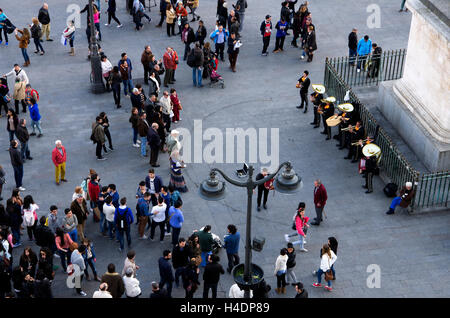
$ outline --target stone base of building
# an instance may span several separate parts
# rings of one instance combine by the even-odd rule
[[[442,130],[436,135],[436,123],[429,117],[421,115],[421,101],[415,97],[413,92],[403,85],[402,80],[382,82],[379,85],[378,98],[378,107],[387,120],[389,120],[398,132],[427,168],[431,171],[435,171],[450,170],[450,139],[447,139],[446,133],[442,134]]]

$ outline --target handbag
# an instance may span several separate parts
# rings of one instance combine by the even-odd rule
[[[331,280],[333,280],[334,276],[333,275],[333,271],[332,273],[331,267],[329,261],[328,259],[328,261],[330,269],[325,272],[325,281],[327,281],[327,282]]]

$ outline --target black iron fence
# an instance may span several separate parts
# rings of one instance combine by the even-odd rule
[[[348,57],[338,57],[328,59],[329,64],[350,87],[361,86],[368,86],[377,85],[381,81],[393,80],[401,78],[403,74],[403,69],[406,56],[406,49],[402,49],[398,50],[391,50],[384,52],[380,55],[369,55],[365,57],[352,58]]]
[[[349,102],[353,104],[355,110],[359,115],[362,123],[368,135],[374,136],[378,128],[375,143],[380,147],[382,154],[378,165],[390,180],[400,186],[404,185],[407,181],[414,183],[416,188],[416,195],[411,205],[412,211],[425,208],[445,208],[449,206],[450,192],[450,171],[427,173],[421,175],[408,161],[399,150],[386,132],[378,123],[368,109],[364,106],[348,84],[341,75],[334,67],[334,65],[341,65],[338,59],[327,59],[325,64],[324,85],[327,90],[328,96],[332,96],[336,97],[337,103],[343,103],[348,92],[348,99],[344,102]],[[392,69],[403,71],[403,67],[392,65]],[[393,75],[401,77],[402,73],[385,73]],[[369,85],[378,84],[378,81],[374,81]],[[355,82],[356,78],[350,76],[349,78]],[[403,63],[403,58],[398,60],[398,63]],[[395,79],[392,75],[388,79]],[[402,53],[406,50],[400,50]]]

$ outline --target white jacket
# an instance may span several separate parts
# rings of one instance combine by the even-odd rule
[[[321,260],[320,269],[325,272],[329,270],[336,260],[338,258],[332,250],[330,250],[331,254],[331,260],[329,257],[327,253],[326,252],[323,256],[322,254]]]
[[[287,255],[281,256],[283,255],[279,255],[276,261],[274,275],[275,275],[280,271],[286,271],[287,269],[287,263],[288,257]]]
[[[124,276],[123,279],[124,284],[125,288],[125,292],[127,296],[131,297],[135,297],[141,294],[141,290],[139,286],[139,282],[136,278]]]
[[[39,210],[39,206],[36,204],[30,204],[30,205],[29,209],[23,209],[24,221],[24,225],[30,227],[34,225],[36,221],[36,211]]]
[[[27,84],[29,83],[29,81],[28,77],[26,73],[23,69],[20,69],[19,74],[16,74],[16,72],[14,68],[8,73],[4,75],[7,77],[11,75],[14,75],[16,79],[19,79],[21,83],[22,82],[26,82],[24,83]]]
[[[98,290],[96,291],[95,291],[92,298],[113,298],[111,294],[109,293],[111,292]]]
[[[167,98],[163,96],[164,97],[161,97],[159,101],[162,107],[162,110],[163,114],[168,115],[172,112],[172,104],[170,98],[171,97],[167,97]]]
[[[151,213],[159,212],[153,216],[152,219],[154,222],[158,222],[159,223],[164,221],[165,219],[165,213],[167,205],[163,202],[161,206],[159,205],[154,206],[151,211]]]
[[[244,290],[241,290],[237,284],[235,284],[231,286],[229,292],[229,298],[244,298]],[[251,290],[250,291],[250,296],[252,299],[253,295],[253,294]]]
[[[115,208],[112,204],[108,206],[106,203],[104,203],[103,208],[103,212],[107,221],[112,222],[114,221]]]
[[[102,70],[102,74],[104,75],[111,71],[113,68],[111,63],[107,58],[106,61],[102,61],[101,64]]]

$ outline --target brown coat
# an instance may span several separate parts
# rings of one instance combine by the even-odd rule
[[[84,222],[87,218],[87,216],[89,213],[88,209],[87,208],[86,200],[84,198],[82,203],[83,209],[81,208],[76,199],[71,203],[70,209],[75,216],[76,216],[78,221],[80,224]],[[84,208],[84,212],[83,210]]]
[[[15,35],[16,38],[19,42],[19,48],[25,48],[25,50],[28,46],[29,37],[24,35],[22,30],[18,30],[18,32],[22,34],[22,36],[20,37],[17,35]]]
[[[150,58],[151,55],[153,55],[152,52],[148,53],[144,50],[144,51],[141,56],[141,63],[145,66],[149,66],[151,61]]]
[[[415,190],[413,189],[411,189],[408,195],[404,198],[403,197],[399,205],[403,208],[407,208],[410,204],[412,200],[413,199],[415,194]],[[404,185],[400,191],[400,197],[402,197],[406,192],[406,188]]]
[[[148,126],[142,119],[139,119],[138,122],[138,127],[137,125],[139,136],[142,137],[146,137],[148,133],[150,123],[149,123],[147,119]]]
[[[122,277],[119,273],[111,273],[107,272],[102,276],[101,281],[102,283],[105,282],[108,284],[108,290],[111,294],[113,298],[120,298],[123,294],[125,290],[125,289]]]

